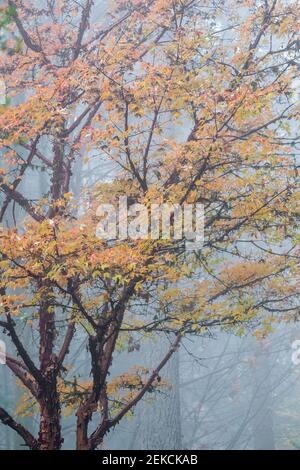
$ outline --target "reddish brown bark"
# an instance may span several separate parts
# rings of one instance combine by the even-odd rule
[[[56,450],[60,449],[62,442],[60,420],[61,422],[61,409],[57,382],[58,368],[57,357],[53,354],[55,335],[55,313],[49,310],[51,295],[50,289],[48,295],[49,297],[41,306],[39,314],[40,354],[40,369],[42,376],[42,381],[40,385],[40,391],[38,399],[40,406],[40,417],[39,444],[41,450]]]
[[[61,412],[59,398],[57,391],[56,374],[50,370],[40,398],[40,411],[41,415],[40,419],[39,442],[39,446],[40,450],[60,450],[63,440],[61,436],[61,427],[60,423],[61,417]]]

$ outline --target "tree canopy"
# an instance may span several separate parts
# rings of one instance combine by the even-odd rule
[[[299,232],[297,228],[299,117],[296,82],[299,71],[300,26],[299,1],[207,0],[117,0],[99,24],[91,20],[96,4],[95,0],[9,1],[1,9],[0,26],[5,29],[5,44],[0,55],[0,72],[9,100],[0,107],[1,187],[1,284],[0,323],[14,347],[17,357],[7,356],[7,365],[22,384],[40,415],[39,437],[32,434],[1,408],[0,420],[17,431],[31,449],[58,449],[62,446],[61,409],[77,415],[77,449],[97,449],[110,429],[116,426],[147,393],[168,385],[160,378],[164,366],[188,334],[207,335],[213,327],[233,328],[240,335],[247,324],[255,324],[258,338],[266,335],[276,321],[298,319]],[[205,240],[202,250],[184,251],[184,240],[117,240],[112,243],[96,238],[97,208],[101,202],[116,203],[120,195],[126,195],[131,203],[204,204],[205,213]],[[161,331],[170,336],[170,350],[151,371],[140,364],[117,377],[109,378],[113,357],[119,347],[135,348],[135,342]],[[87,339],[90,362],[90,379],[81,382],[68,365],[68,354],[78,333]],[[75,194],[72,183],[77,163],[92,168],[110,161],[114,177],[84,186]],[[48,183],[40,200],[32,200],[22,185],[33,170],[46,172]],[[37,356],[32,357],[22,343],[23,328],[32,330],[39,343]],[[15,220],[15,207],[22,209],[23,222]],[[88,429],[92,418],[98,423],[93,432]]]

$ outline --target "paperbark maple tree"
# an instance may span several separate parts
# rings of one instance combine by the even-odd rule
[[[12,342],[18,357],[7,357],[7,365],[24,386],[36,405],[40,416],[39,436],[35,437],[0,407],[0,420],[19,434],[30,449],[60,449],[63,442],[61,427],[61,410],[68,407],[77,417],[77,449],[94,450],[101,444],[106,435],[149,392],[165,385],[160,377],[161,371],[187,334],[207,334],[215,325],[241,330],[246,323],[257,323],[256,336],[265,335],[273,321],[297,318],[298,233],[296,227],[297,205],[297,158],[299,105],[295,99],[295,83],[299,67],[299,39],[300,19],[298,2],[245,0],[221,1],[176,0],[118,1],[101,25],[91,23],[91,17],[96,1],[23,1],[8,1],[2,9],[7,30],[6,48],[0,55],[0,73],[11,102],[0,107],[1,168],[0,185],[3,197],[1,208],[1,326]],[[202,251],[185,252],[183,242],[151,240],[104,242],[96,237],[96,209],[99,202],[116,202],[119,195],[126,195],[131,201],[146,204],[162,202],[183,204],[201,202],[205,207],[205,242]],[[145,334],[154,334],[166,333],[174,340],[166,356],[151,371],[139,366],[113,379],[109,377],[114,354],[119,341],[132,345]],[[113,182],[103,182],[85,192],[79,202],[73,199],[70,186],[76,161],[87,158],[114,163],[115,175]],[[91,378],[82,383],[69,372],[67,357],[76,334],[85,335],[88,343]],[[49,185],[40,201],[31,201],[22,190],[22,182],[35,164],[49,173]],[[22,342],[22,328],[31,328],[39,343],[39,359],[32,358]],[[3,222],[11,206],[19,205],[27,215],[22,226],[7,228]],[[85,207],[84,216],[75,207]],[[26,97],[19,101],[25,89]]]

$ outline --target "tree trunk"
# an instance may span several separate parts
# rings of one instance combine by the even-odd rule
[[[271,367],[268,348],[268,344],[263,343],[256,345],[256,362],[254,370],[254,419],[253,432],[254,446],[255,450],[275,450],[275,443],[273,425],[272,395],[271,386]]]
[[[144,402],[139,417],[140,427],[135,440],[136,442],[131,444],[136,448],[148,450],[178,450],[182,448],[181,424],[180,397],[179,390],[179,353],[177,352],[170,360],[164,369],[161,377],[167,382],[171,389],[166,389],[156,395],[150,403]],[[169,346],[168,342],[164,341],[160,338],[160,344],[151,343],[151,353],[147,354],[149,367],[154,366],[164,354],[165,349]],[[149,393],[145,398],[149,400]]]
[[[51,289],[45,295],[45,301],[41,304],[39,318],[40,349],[39,353],[40,357],[40,369],[43,381],[40,387],[40,394],[39,398],[40,410],[40,418],[39,441],[41,450],[59,450],[63,441],[61,435],[61,411],[57,380],[57,359],[53,352],[56,332],[55,329],[55,313],[49,310],[51,295]]]
[[[39,438],[40,450],[60,450],[63,440],[61,437],[61,427],[60,422],[61,416],[59,398],[56,389],[55,377],[53,380],[45,385],[45,389],[43,390],[43,394],[40,400],[40,406],[41,410]]]

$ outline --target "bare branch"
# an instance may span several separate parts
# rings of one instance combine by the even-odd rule
[[[14,1],[10,0],[9,0],[8,5],[13,8],[14,14],[13,12],[13,17],[16,25],[24,41],[27,46],[28,47],[35,52],[39,53],[42,52],[42,48],[32,40],[32,39],[25,29],[20,19],[18,14],[16,5]]]
[[[3,424],[10,427],[12,429],[16,431],[19,436],[21,436],[27,446],[32,450],[36,450],[39,446],[37,441],[34,437],[25,427],[18,423],[2,408],[0,408],[0,419]]]

